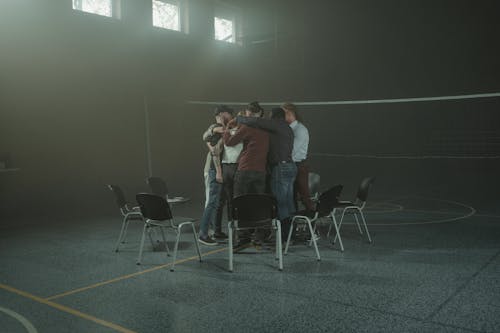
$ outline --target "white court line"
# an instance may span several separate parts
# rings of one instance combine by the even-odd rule
[[[355,158],[383,159],[419,159],[500,159],[500,155],[482,155],[484,156],[464,155],[379,155],[357,154],[343,154],[321,153],[311,153],[310,156],[329,157]]]
[[[476,211],[473,207],[462,203],[450,200],[439,199],[435,198],[421,198],[424,199],[434,201],[439,201],[448,203],[460,206],[468,209],[470,211],[466,214],[461,216],[450,218],[431,221],[418,222],[400,223],[367,223],[368,225],[373,226],[395,226],[416,225],[437,224],[448,223],[457,221],[465,219],[475,215]],[[433,211],[423,211],[419,210],[422,212],[435,212]],[[434,211],[437,213],[444,213],[439,211]],[[342,222],[348,224],[354,224],[354,222],[350,223]],[[412,211],[410,208],[408,211]],[[403,211],[408,209],[405,208]]]
[[[417,102],[442,101],[457,100],[472,99],[487,98],[500,97],[500,92],[496,92],[494,93],[484,93],[460,95],[438,96],[427,97],[407,98],[385,99],[357,100],[328,101],[304,102],[291,102],[294,104],[300,106],[338,105],[345,105],[368,104],[385,104],[394,103]],[[187,101],[188,104],[207,105],[219,105],[223,104],[232,106],[241,105],[248,105],[248,102],[220,101]],[[284,102],[259,102],[259,105],[270,106],[282,105]]]
[[[500,216],[499,215],[495,215],[481,214],[477,214],[474,216],[485,217],[500,218]]]
[[[34,326],[23,316],[11,310],[6,308],[0,307],[0,311],[3,312],[8,315],[19,321],[26,329],[29,333],[38,333],[38,332]]]

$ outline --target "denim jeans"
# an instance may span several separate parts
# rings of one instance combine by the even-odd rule
[[[271,190],[277,201],[278,209],[278,219],[282,221],[291,216],[295,212],[294,191],[294,183],[297,172],[297,168],[294,162],[288,163],[280,163],[272,167],[271,174]]]
[[[209,225],[214,223],[215,218],[219,204],[220,194],[222,188],[222,184],[216,181],[216,172],[214,169],[210,169],[208,174],[209,188],[209,195],[207,204],[200,222],[200,228],[199,235],[202,237],[207,237],[208,233]]]
[[[223,183],[221,192],[220,196],[219,205],[217,212],[215,223],[215,232],[222,232],[222,218],[224,207],[227,206],[227,213],[228,221],[232,219],[232,206],[234,183],[234,179],[235,175],[238,165],[235,163],[223,163],[222,166],[223,179]]]

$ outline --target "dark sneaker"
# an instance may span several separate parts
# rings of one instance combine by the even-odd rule
[[[228,235],[221,231],[217,231],[219,232],[215,232],[214,237],[217,239],[227,239],[228,237]]]
[[[205,245],[209,246],[213,246],[218,244],[215,240],[209,237],[201,237],[201,235],[198,239],[199,242]]]

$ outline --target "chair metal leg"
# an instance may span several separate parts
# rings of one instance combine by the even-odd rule
[[[145,233],[147,232],[148,226],[147,222],[144,223],[143,232],[141,238],[141,243],[140,245],[138,258],[136,263],[139,265],[141,264],[143,248],[145,239]]]
[[[340,229],[338,225],[337,224],[336,219],[334,214],[333,213],[329,216],[332,218],[332,222],[336,232],[336,236],[334,240],[332,242],[333,245],[338,236],[338,238],[340,247],[342,252],[344,252],[344,248],[342,240],[340,234]]]
[[[316,220],[316,222],[313,228],[314,238],[316,238],[315,235],[316,237],[316,233],[317,225],[319,220],[320,219]],[[313,245],[312,244],[313,237],[311,237],[311,240],[310,240],[308,245],[309,247]],[[318,240],[319,238],[319,230],[318,232]]]
[[[276,237],[278,240],[278,247],[279,265],[279,270],[282,271],[283,269],[283,258],[282,247],[281,223],[279,220],[276,220],[277,228],[277,233]]]
[[[228,240],[229,258],[229,266],[228,268],[229,272],[233,272],[233,233],[232,224],[230,221],[228,224]]]
[[[151,235],[152,230],[153,228],[151,227],[149,228],[148,229],[148,236],[150,240],[152,246],[154,249],[154,241]]]
[[[312,243],[314,246],[317,257],[318,262],[319,261],[321,260],[315,237],[315,233],[311,224],[311,222],[309,218],[306,218],[306,221],[310,232]]]
[[[361,235],[363,234],[363,232],[360,225],[358,217],[356,212],[353,213],[353,214],[355,218],[358,229]]]
[[[167,256],[170,256],[170,253],[166,238],[165,232],[164,231],[164,227],[160,227],[160,229],[163,241],[164,242],[167,254]]]
[[[127,218],[129,217],[127,217],[125,226],[123,232],[121,243],[125,243],[126,236],[128,228],[130,221],[131,220]]]
[[[194,240],[194,241],[198,256],[199,256],[199,260],[201,263],[202,259],[202,258],[199,246],[198,241],[197,233],[193,223],[190,223],[190,226],[191,224]]]
[[[181,230],[179,227],[177,230],[176,242],[175,242],[173,258],[172,265],[170,269],[171,272],[173,272],[175,267],[176,258],[178,249],[178,245],[180,241],[181,234]]]
[[[327,238],[331,237],[330,236],[330,232],[331,234],[333,219],[331,224],[330,222],[330,224],[329,229],[327,234]],[[334,217],[335,215],[336,209],[335,207],[332,211],[331,215]]]
[[[289,246],[289,245],[293,231],[294,225],[294,219],[292,219],[290,224],[290,228],[289,231],[285,248],[284,254],[287,255],[288,250]]]
[[[119,250],[119,246],[122,241],[123,238],[124,240],[124,233],[125,227],[128,220],[126,215],[123,219],[122,225],[118,240],[115,247],[115,252],[118,252]]]
[[[364,215],[362,211],[363,210],[359,210],[361,218],[362,218],[362,221],[364,225],[367,236],[368,239],[371,244],[372,242],[372,240],[368,230]]]
[[[337,233],[332,243],[335,243],[338,236],[339,238],[340,236],[339,232],[346,212],[348,208],[344,208],[343,212],[342,213],[340,221],[338,225],[336,225],[336,231]]]
[[[278,243],[279,240],[277,235],[276,235],[275,236],[275,260],[279,260]],[[272,232],[274,232],[276,234],[277,226],[277,225],[273,220],[273,227]]]

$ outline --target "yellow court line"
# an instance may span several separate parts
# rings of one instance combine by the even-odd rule
[[[5,290],[33,300],[39,303],[44,304],[59,310],[73,315],[93,322],[98,324],[115,330],[119,332],[126,333],[134,333],[136,332],[118,325],[98,318],[82,312],[48,300],[42,298],[31,294],[27,292],[0,283],[0,288]]]
[[[52,300],[84,291],[102,286],[108,284],[119,281],[127,279],[150,272],[162,269],[169,266],[174,263],[169,263],[161,265],[155,267],[138,272],[122,276],[108,280],[93,284],[89,286],[84,287],[72,290],[59,294],[45,298],[45,300]],[[198,255],[196,255],[191,257],[175,261],[175,265],[182,263],[198,258]],[[226,247],[221,249],[213,250],[202,254],[202,257],[207,255],[214,254],[228,249]]]

